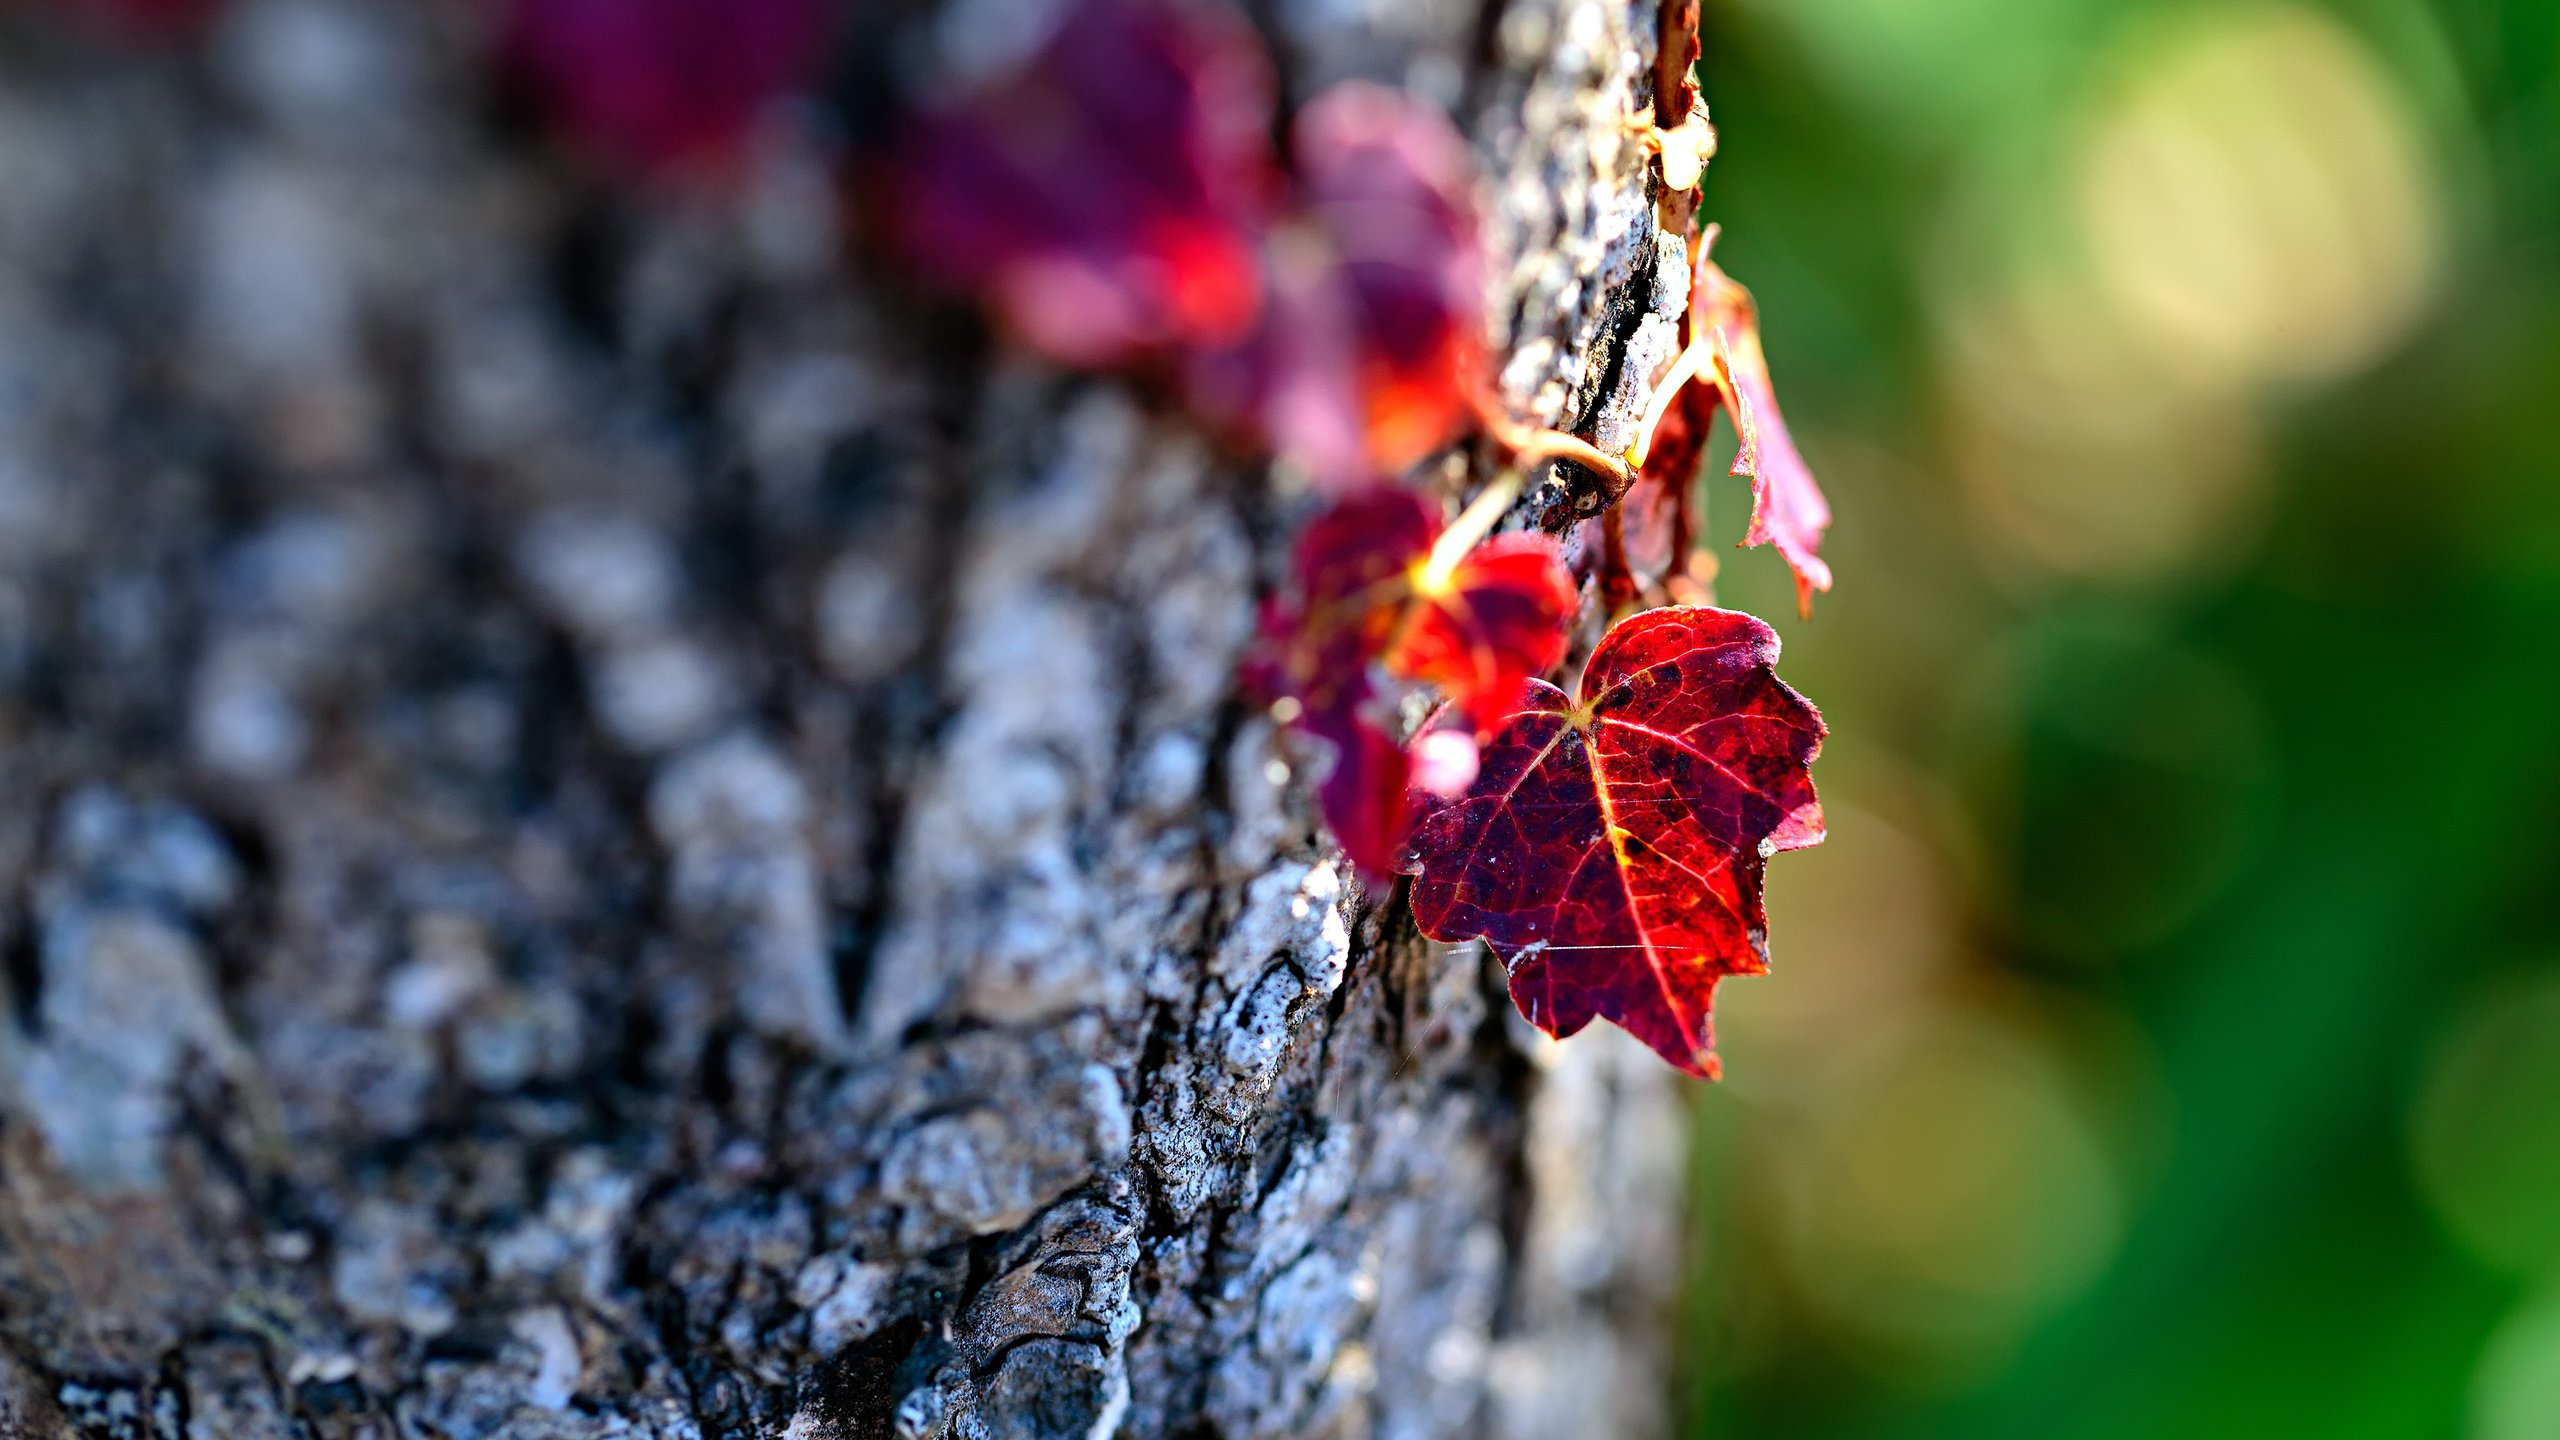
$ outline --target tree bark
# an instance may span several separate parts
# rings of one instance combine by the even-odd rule
[[[1647,1436],[1660,1430],[1682,1123],[1669,1072],[1611,1030],[1558,1046],[1525,1030],[1482,954],[1428,945],[1392,895],[1364,894],[1324,843],[1291,752],[1234,682],[1257,612],[1307,506],[1119,385],[1003,355],[846,256],[838,194],[813,143],[765,142],[734,197],[637,197],[589,181],[490,114],[472,7],[384,0],[241,0],[204,44],[135,54],[0,14],[0,976],[0,1436]],[[1501,388],[1517,414],[1619,443],[1670,343],[1686,269],[1656,222],[1641,142],[1657,22],[1641,0],[1350,7],[1281,0],[1262,14],[1293,97],[1354,74],[1408,85],[1456,110],[1486,175]]]

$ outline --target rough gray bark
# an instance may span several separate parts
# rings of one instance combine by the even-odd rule
[[[1330,858],[1273,733],[1232,682],[1256,607],[1304,507],[1111,384],[968,351],[881,277],[847,267],[819,162],[778,142],[734,206],[612,198],[490,126],[472,73],[469,7],[383,0],[242,0],[203,55],[112,56],[0,15],[0,941],[0,1436],[1644,1436],[1657,1430],[1681,1133],[1668,1073],[1611,1031],[1558,1047],[1524,1034],[1482,956],[1432,948]],[[1353,73],[1407,83],[1459,111],[1488,176],[1507,393],[1521,412],[1617,441],[1667,348],[1681,257],[1655,227],[1632,117],[1647,97],[1655,16],[1641,0],[1290,4],[1266,15],[1296,94]]]

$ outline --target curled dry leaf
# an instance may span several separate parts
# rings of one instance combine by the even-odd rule
[[[1686,354],[1658,392],[1659,411],[1641,453],[1636,479],[1621,499],[1619,508],[1624,553],[1638,572],[1667,576],[1686,560],[1685,550],[1695,541],[1692,489],[1704,461],[1721,390],[1690,381],[1688,369],[1695,357]]]
[[[1793,442],[1778,406],[1759,335],[1756,306],[1748,291],[1702,255],[1691,302],[1697,330],[1713,344],[1716,383],[1740,436],[1740,447],[1730,473],[1753,477],[1753,513],[1744,545],[1775,544],[1795,575],[1800,612],[1810,614],[1812,593],[1831,589],[1833,575],[1817,551],[1832,517],[1828,503]]]
[[[1021,67],[911,116],[889,160],[888,225],[904,258],[950,287],[979,293],[1016,337],[1065,364],[1110,368],[1148,356],[1233,346],[1250,334],[1262,310],[1261,244],[1279,186],[1270,140],[1273,90],[1267,57],[1251,28],[1224,8],[1152,0],[1081,0],[1056,19],[1047,38]]]
[[[759,116],[777,99],[815,78],[837,16],[826,0],[508,0],[498,51],[502,70],[568,143],[626,171],[716,170],[734,163]]]
[[[1404,833],[1410,759],[1396,740],[1396,682],[1436,685],[1458,710],[1491,724],[1507,712],[1528,679],[1560,661],[1576,589],[1551,539],[1506,534],[1453,558],[1435,555],[1443,530],[1431,507],[1408,491],[1378,486],[1337,502],[1303,531],[1295,551],[1290,594],[1266,612],[1256,678],[1265,690],[1294,702],[1297,729],[1327,743],[1334,760],[1317,793],[1329,826],[1352,859],[1372,876],[1390,874]],[[1426,789],[1462,789],[1464,764],[1444,738],[1426,756]]]
[[[1686,491],[1704,456],[1715,410],[1720,404],[1734,423],[1740,442],[1730,474],[1752,476],[1754,507],[1743,545],[1775,544],[1796,579],[1800,613],[1810,615],[1812,593],[1831,589],[1832,573],[1817,551],[1831,518],[1830,507],[1792,440],[1778,406],[1758,334],[1756,306],[1749,293],[1706,257],[1712,229],[1699,246],[1687,324],[1691,341],[1660,384],[1631,456],[1638,468],[1637,487],[1655,492],[1630,507],[1639,518],[1658,517],[1684,535],[1688,528]],[[1629,535],[1631,550],[1661,544],[1666,537]]]
[[[1817,711],[1774,675],[1779,642],[1767,625],[1743,613],[1703,608],[1661,608],[1618,624],[1593,652],[1577,699],[1535,680],[1484,752],[1474,785],[1454,801],[1421,796],[1407,867],[1418,875],[1411,896],[1420,928],[1443,942],[1484,938],[1508,964],[1512,997],[1523,1015],[1554,1036],[1572,1035],[1598,1016],[1617,1023],[1686,1072],[1715,1075],[1710,1016],[1714,986],[1722,977],[1767,969],[1762,877],[1768,855],[1820,842],[1824,824],[1808,770],[1825,734]]]

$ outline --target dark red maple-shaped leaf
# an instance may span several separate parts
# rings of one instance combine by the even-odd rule
[[[1702,245],[1691,296],[1691,333],[1712,346],[1712,377],[1741,439],[1731,473],[1753,477],[1753,512],[1744,545],[1775,544],[1795,575],[1800,612],[1810,615],[1812,593],[1831,589],[1832,573],[1817,551],[1831,519],[1830,507],[1791,438],[1777,404],[1759,334],[1756,306],[1749,293],[1706,257]],[[1703,446],[1704,415],[1691,405],[1685,412]],[[1687,403],[1685,396],[1664,419],[1666,429]]]
[[[1257,674],[1263,688],[1297,703],[1296,727],[1330,746],[1333,766],[1317,789],[1328,825],[1353,861],[1372,876],[1391,873],[1406,829],[1410,758],[1395,740],[1392,681],[1436,685],[1463,712],[1491,721],[1505,713],[1528,679],[1560,661],[1577,594],[1558,549],[1544,536],[1506,535],[1481,543],[1438,574],[1432,558],[1443,529],[1431,506],[1410,492],[1379,485],[1337,501],[1303,531],[1294,552],[1290,593],[1266,611]]]
[[[627,170],[716,169],[734,162],[766,107],[815,77],[838,15],[828,0],[508,0],[499,48],[502,67],[569,142]]]
[[[1577,703],[1556,687],[1535,681],[1485,752],[1474,785],[1455,801],[1416,797],[1423,810],[1411,843],[1414,913],[1424,933],[1447,942],[1483,937],[1508,964],[1512,997],[1525,1017],[1560,1038],[1605,1016],[1690,1073],[1715,1075],[1710,1016],[1713,987],[1726,975],[1763,972],[1767,965],[1762,877],[1767,855],[1820,842],[1824,825],[1808,770],[1825,732],[1815,709],[1774,675],[1779,641],[1763,622],[1737,611],[1666,607],[1618,624],[1592,654]]]
[[[1210,413],[1239,417],[1272,447],[1305,465],[1322,486],[1340,491],[1404,469],[1449,442],[1467,420],[1482,366],[1483,266],[1470,160],[1463,141],[1439,111],[1379,85],[1351,82],[1330,87],[1305,106],[1292,126],[1293,206],[1268,243],[1273,302],[1249,343],[1195,358],[1191,386],[1194,403]]]
[[[1094,367],[1122,364],[1149,353],[1234,345],[1251,331],[1262,304],[1260,243],[1276,198],[1277,174],[1271,150],[1272,82],[1262,44],[1241,18],[1217,6],[1149,0],[1080,0],[1054,21],[1047,37],[1023,65],[910,117],[889,158],[885,223],[904,258],[947,285],[981,294],[1018,338],[1064,363]]]

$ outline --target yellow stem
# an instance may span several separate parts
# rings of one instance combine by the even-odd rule
[[[1437,538],[1415,580],[1416,591],[1427,596],[1444,591],[1464,557],[1488,534],[1519,496],[1523,485],[1523,471],[1513,468],[1500,473]]]

